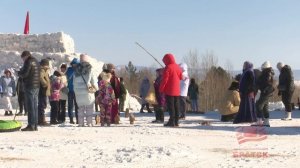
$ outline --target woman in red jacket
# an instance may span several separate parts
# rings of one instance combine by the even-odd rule
[[[163,73],[163,77],[159,88],[160,92],[165,94],[166,98],[167,106],[170,116],[169,121],[163,126],[171,126],[169,127],[179,126],[178,122],[179,114],[179,107],[180,87],[180,81],[182,78],[182,71],[178,64],[176,64],[173,54],[168,53],[163,57],[163,61],[166,66],[164,71]]]

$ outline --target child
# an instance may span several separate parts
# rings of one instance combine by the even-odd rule
[[[154,121],[151,122],[153,123],[163,123],[164,121],[164,115],[166,100],[165,101],[165,96],[164,94],[159,92],[159,88],[162,78],[163,71],[164,69],[162,68],[160,68],[156,70],[156,77],[157,77],[154,82],[155,97],[156,99],[157,104],[155,106],[154,104],[155,117],[156,117]]]
[[[7,68],[4,72],[5,75],[1,77],[0,83],[2,90],[1,98],[2,97],[4,97],[5,102],[6,100],[5,116],[10,115],[14,115],[12,114],[12,110],[11,97],[12,97],[16,95],[16,89],[15,80],[12,75],[11,71],[8,69]]]
[[[115,96],[114,91],[110,83],[110,81],[112,76],[110,72],[104,70],[100,75],[102,79],[103,80],[100,80],[98,84],[99,90],[99,94],[97,98],[97,104],[99,104],[100,108],[101,127],[102,125],[103,127],[106,122],[107,126],[110,126],[111,120],[110,116],[111,116],[112,105],[115,101]]]
[[[59,123],[58,120],[59,107],[60,91],[61,88],[65,86],[64,85],[61,81],[61,73],[59,71],[55,71],[53,75],[51,77],[51,94],[49,98],[50,102],[51,109],[50,120],[50,124],[57,124]]]

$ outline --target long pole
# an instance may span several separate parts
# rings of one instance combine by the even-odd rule
[[[134,42],[140,47],[154,59],[157,63],[161,65],[162,69],[164,67],[152,54],[145,49],[142,45],[137,42]]]

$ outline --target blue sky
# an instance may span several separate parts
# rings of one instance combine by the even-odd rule
[[[225,67],[229,61],[235,70],[241,69],[244,61],[248,60],[254,63],[254,67],[260,67],[264,61],[269,60],[274,68],[278,60],[290,65],[295,69],[300,69],[300,1],[296,0],[0,0],[0,33],[23,33],[26,12],[30,10],[30,33],[34,34],[41,33],[62,31],[72,36],[75,41],[76,52],[82,52],[87,53],[104,62],[111,62],[117,65],[126,64],[130,61],[135,65],[151,66],[156,65],[155,61],[136,45],[136,41],[140,43],[160,61],[164,54],[170,52],[174,54],[178,63],[182,62],[182,57],[187,55],[190,50],[196,50],[201,54],[211,51],[217,56],[219,65]]]

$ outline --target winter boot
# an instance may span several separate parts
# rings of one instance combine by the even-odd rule
[[[75,124],[75,121],[74,123],[73,118],[70,118],[70,124]]]
[[[7,112],[6,110],[4,115],[7,116],[9,115],[8,110]]]
[[[287,121],[292,120],[291,114],[293,113],[291,112],[285,112],[285,117],[280,120],[282,120]]]
[[[23,112],[19,112],[15,115],[20,116],[24,115],[21,113]]]
[[[9,116],[12,116],[13,115],[12,111],[9,111]]]
[[[265,118],[263,122],[263,126],[268,127],[270,127],[269,118]]]
[[[36,129],[30,125],[28,125],[28,126],[20,130],[23,131],[37,131],[37,129]]]
[[[38,123],[38,125],[43,126],[49,126],[50,124],[46,122],[45,115],[40,115],[42,116],[38,116],[40,117]]]
[[[142,104],[140,111],[140,113],[145,113],[143,110],[145,106],[145,104]]]
[[[148,113],[153,113],[149,107],[149,103],[147,103],[146,106]]]
[[[125,113],[125,118],[128,118],[129,116],[129,108],[126,108]]]

